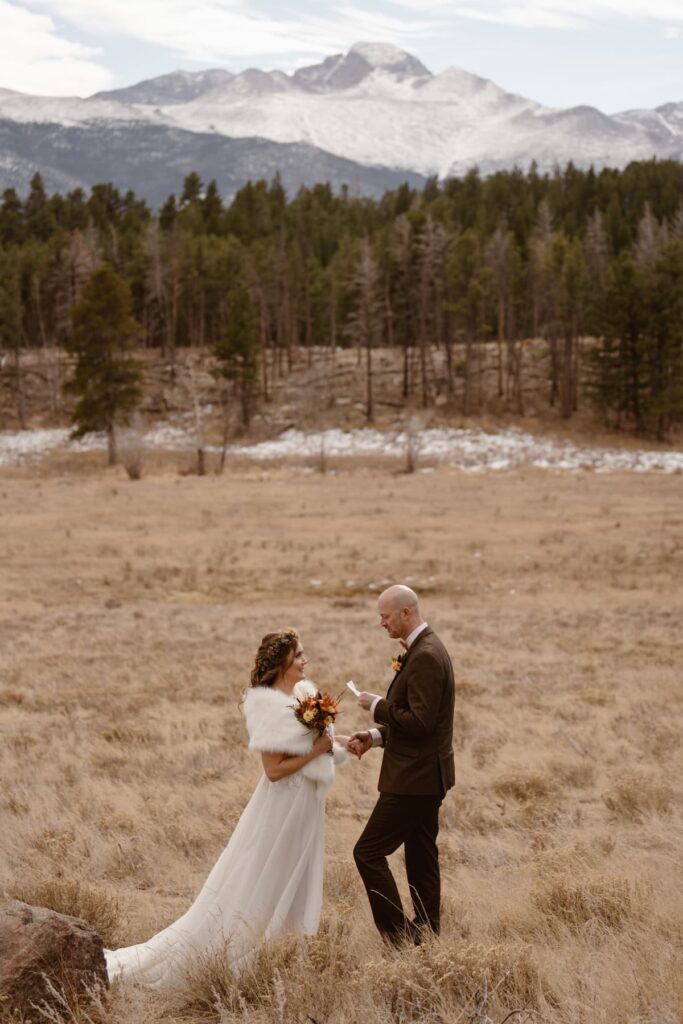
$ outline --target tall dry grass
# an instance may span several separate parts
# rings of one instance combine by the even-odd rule
[[[275,624],[296,624],[302,632],[312,676],[335,691],[351,676],[370,689],[388,684],[392,646],[377,629],[373,598],[385,582],[408,578],[422,592],[425,612],[452,651],[457,675],[456,756],[458,783],[442,809],[443,934],[438,940],[397,954],[387,953],[374,931],[350,852],[375,800],[378,755],[346,766],[328,799],[326,899],[320,933],[300,944],[288,938],[263,949],[249,972],[236,978],[219,950],[192,966],[182,987],[162,994],[122,984],[74,1008],[69,1002],[37,1011],[36,1020],[84,1024],[270,1022],[545,1022],[557,1024],[676,1024],[683,1014],[680,953],[683,936],[679,863],[681,844],[681,543],[680,479],[527,473],[483,478],[448,471],[408,475],[359,468],[322,474],[285,469],[243,470],[198,479],[152,470],[137,482],[73,464],[53,476],[14,471],[0,480],[0,886],[2,893],[88,918],[111,946],[140,941],[185,910],[227,839],[261,771],[257,759],[247,753],[239,703],[258,638]],[[366,719],[350,702],[344,725],[352,730]]]

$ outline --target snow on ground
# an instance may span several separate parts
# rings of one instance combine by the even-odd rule
[[[590,469],[596,472],[683,472],[683,450],[637,450],[585,446],[534,436],[514,428],[491,433],[478,429],[434,428],[411,434],[364,429],[345,431],[337,429],[308,433],[290,429],[274,439],[250,445],[234,445],[227,450],[230,456],[260,461],[308,459],[319,457],[322,451],[327,458],[361,457],[368,456],[404,459],[411,444],[420,464],[441,462],[469,472],[509,470],[525,466],[556,470]],[[91,435],[79,442],[69,442],[67,429],[0,432],[0,465],[14,465],[36,460],[54,450],[78,452],[104,449],[106,443],[103,436]],[[191,451],[196,447],[193,435],[182,427],[163,424],[148,431],[142,439],[144,448],[173,451]],[[121,451],[125,448],[126,437],[124,433],[120,440]]]
[[[516,429],[488,433],[478,429],[435,428],[423,430],[416,434],[388,433],[367,429],[348,432],[336,430],[307,434],[294,430],[289,430],[276,439],[254,445],[232,448],[234,454],[247,455],[253,459],[270,459],[287,456],[317,456],[323,449],[327,457],[378,455],[404,457],[410,443],[421,461],[444,462],[461,469],[472,471],[513,469],[522,466],[553,469],[570,469],[589,468],[601,472],[614,470],[644,472],[655,470],[667,472],[683,471],[683,451],[624,450],[577,446],[571,443],[536,437]]]

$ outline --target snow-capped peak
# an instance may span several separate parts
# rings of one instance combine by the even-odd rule
[[[358,57],[367,63],[371,68],[384,70],[399,78],[431,78],[431,72],[416,57],[392,44],[377,42],[360,42],[353,45],[349,51],[347,58]]]
[[[401,63],[407,59],[414,59],[411,55],[392,44],[377,42],[358,42],[350,48],[349,53],[357,54],[367,61],[372,67],[388,67]]]
[[[354,44],[347,53],[336,54],[325,59],[322,63],[298,69],[293,76],[296,84],[307,91],[320,92],[336,91],[355,87],[377,71],[381,71],[390,75],[397,80],[415,79],[424,80],[431,78],[431,73],[417,58],[393,45],[383,43],[361,42]]]

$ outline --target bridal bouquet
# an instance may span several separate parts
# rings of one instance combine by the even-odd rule
[[[336,718],[339,713],[339,701],[327,693],[319,694],[310,695],[297,699],[297,703],[294,707],[295,717],[305,726],[311,730],[315,730],[322,735],[329,726],[333,725]]]

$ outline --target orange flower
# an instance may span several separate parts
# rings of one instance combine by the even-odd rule
[[[307,728],[314,729],[322,734],[328,726],[333,724],[339,711],[338,701],[328,693],[322,695],[308,696],[298,699],[297,704],[294,708],[295,715]]]

